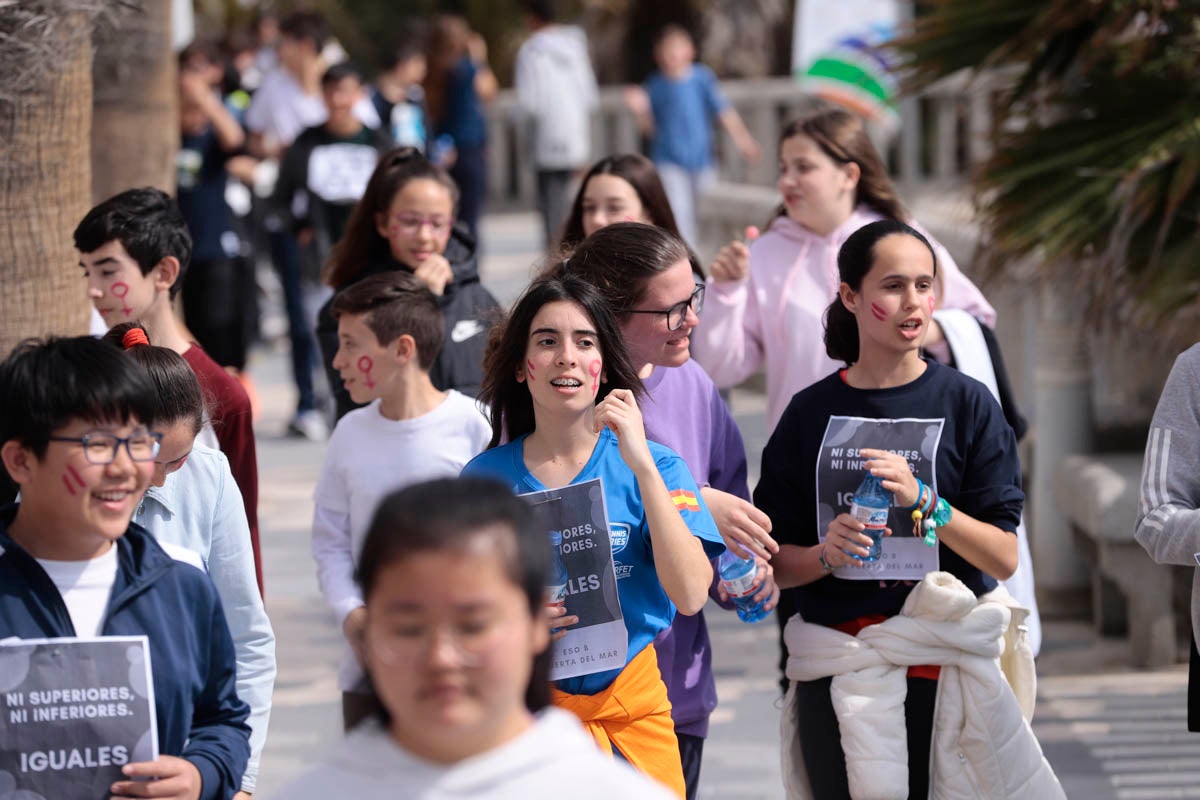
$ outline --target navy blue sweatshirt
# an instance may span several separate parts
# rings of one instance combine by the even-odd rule
[[[958,510],[1015,534],[1024,502],[1015,436],[996,400],[981,383],[953,369],[929,361],[926,371],[913,382],[893,388],[868,390],[852,388],[837,372],[794,395],[763,452],[760,482],[754,492],[754,504],[772,519],[774,538],[783,545],[816,546],[825,531],[818,529],[818,517],[831,517],[846,505],[818,486],[820,474],[830,475],[829,452],[821,447],[833,419],[909,423],[908,432],[892,440],[880,439],[863,446],[909,452],[929,483],[928,469],[933,468],[938,493]],[[784,591],[779,608],[780,621],[798,611],[807,622],[832,626],[868,615],[897,615],[915,582],[911,581],[846,580],[829,575],[809,584]],[[996,581],[939,541],[940,569],[954,574],[979,596],[996,587]],[[890,522],[894,536],[911,535],[913,525],[909,515],[893,507]],[[855,472],[854,484],[866,471]]]
[[[151,656],[160,754],[183,757],[196,766],[202,778],[201,800],[227,800],[238,790],[249,755],[248,706],[235,695],[235,653],[220,601],[209,577],[195,567],[172,560],[144,529],[133,523],[118,543],[118,569],[101,635],[147,635]],[[77,635],[61,594],[37,561],[11,539],[7,532],[19,505],[0,506],[0,639],[70,637]]]

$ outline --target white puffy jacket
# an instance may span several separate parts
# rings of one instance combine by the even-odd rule
[[[930,768],[930,797],[934,800],[964,800],[968,798],[1057,800],[1066,797],[1030,728],[1035,686],[1032,655],[1019,629],[1026,613],[1002,589],[979,599],[952,574],[937,571],[926,576],[910,594],[899,615],[850,636],[832,628],[806,623],[797,615],[788,622],[784,636],[788,650],[787,677],[793,681],[809,681],[832,676],[831,698],[838,717],[851,795],[856,800],[905,800],[908,793],[908,764],[904,710],[909,665],[940,664]],[[794,691],[789,691],[782,716],[783,776],[789,799],[811,800],[812,794],[795,727]],[[1012,686],[1001,670],[1002,660]]]

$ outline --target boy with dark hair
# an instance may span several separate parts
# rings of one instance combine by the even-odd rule
[[[280,35],[277,49],[278,65],[265,74],[261,85],[255,93],[245,116],[245,123],[250,133],[250,148],[257,155],[277,158],[304,128],[319,124],[324,120],[325,112],[319,94],[319,83],[324,66],[321,53],[329,36],[328,27],[322,15],[317,12],[297,11],[284,18],[279,26]]]
[[[381,154],[391,147],[390,139],[383,132],[365,126],[356,115],[355,109],[364,96],[363,79],[358,69],[347,61],[329,67],[321,77],[321,93],[328,116],[324,123],[307,129],[297,137],[283,158],[273,200],[277,215],[290,221],[292,229],[313,268],[308,271],[315,279],[334,245],[341,237],[353,208],[362,195]]]
[[[423,153],[427,152],[428,134],[424,89],[422,85],[427,73],[427,60],[425,52],[424,30],[416,21],[407,23],[407,29],[388,52],[383,61],[383,71],[379,74],[370,90],[369,98],[382,122],[382,128],[392,139],[395,145],[413,147]]]
[[[196,373],[209,405],[207,409],[215,444],[225,454],[242,495],[250,528],[258,583],[262,590],[262,575],[257,516],[257,464],[250,403],[244,387],[191,340],[173,313],[171,302],[180,289],[191,259],[192,243],[186,224],[175,202],[159,189],[145,188],[124,191],[91,209],[73,232],[87,286],[87,294],[108,327],[126,321],[140,321],[155,344],[170,348],[182,355]]]
[[[114,796],[210,800],[230,797],[238,788],[249,754],[246,705],[235,694],[235,651],[213,583],[199,569],[173,560],[151,536],[130,520],[151,479],[160,438],[154,431],[155,390],[144,370],[113,347],[90,337],[22,342],[0,366],[0,461],[21,492],[21,502],[0,507],[0,639],[146,635],[150,649],[160,757],[125,766],[126,779],[110,787]]]
[[[438,477],[455,477],[472,457],[485,449],[491,435],[490,424],[472,399],[454,390],[438,391],[428,375],[444,338],[444,324],[439,302],[432,292],[409,272],[393,271],[364,279],[336,295],[332,310],[338,322],[339,349],[332,362],[354,402],[369,404],[349,412],[336,424],[315,493],[312,546],[321,591],[341,623],[346,639],[339,676],[347,731],[371,712],[374,703],[363,681],[362,636],[365,613],[363,597],[354,577],[359,553],[377,504],[387,494],[406,485]]]

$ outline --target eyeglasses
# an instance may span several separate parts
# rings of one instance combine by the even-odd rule
[[[428,659],[432,649],[449,645],[458,664],[463,667],[474,667],[481,663],[485,654],[510,632],[511,626],[494,621],[485,623],[475,623],[453,626],[443,626],[419,624],[367,633],[368,648],[374,652],[382,662],[392,665],[411,666]]]
[[[82,444],[87,462],[96,465],[107,465],[114,461],[120,446],[124,445],[128,454],[133,461],[154,461],[161,447],[162,433],[141,432],[125,437],[118,437],[112,434],[102,433],[87,434],[79,438],[50,436],[49,441]]]
[[[665,310],[649,310],[625,309],[623,313],[640,314],[666,314],[668,330],[673,331],[679,330],[683,326],[689,307],[698,315],[702,311],[706,288],[704,284],[696,284],[695,289],[691,296],[686,300],[678,303]]]
[[[391,218],[401,232],[410,235],[416,235],[424,225],[429,225],[435,235],[441,235],[446,233],[452,228],[454,221],[453,217],[431,216],[426,217],[418,214],[397,214]]]

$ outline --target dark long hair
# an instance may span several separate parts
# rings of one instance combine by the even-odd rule
[[[686,259],[695,273],[698,269],[698,259],[681,239],[661,227],[633,222],[621,222],[604,227],[582,241],[569,258],[562,262],[559,268],[563,273],[580,277],[599,288],[605,299],[618,316],[641,302],[650,279]]]
[[[560,247],[564,250],[575,248],[585,237],[583,226],[583,200],[590,179],[598,175],[611,175],[627,181],[635,191],[651,224],[663,228],[676,237],[681,238],[673,212],[657,171],[652,162],[640,154],[627,153],[607,156],[595,163],[583,178],[568,215],[560,241]]]
[[[524,363],[531,323],[540,309],[550,302],[563,301],[579,304],[594,325],[607,379],[601,386],[595,401],[601,400],[613,389],[631,389],[637,396],[642,394],[643,386],[630,357],[614,315],[598,289],[582,278],[568,274],[544,276],[533,282],[518,300],[506,318],[492,327],[484,359],[482,384],[478,399],[489,407],[493,434],[488,448],[497,446],[504,439],[511,441],[534,430],[536,425],[532,400],[528,387],[517,380],[518,371]]]
[[[908,221],[908,215],[900,201],[894,185],[888,175],[886,165],[870,139],[862,119],[855,114],[839,107],[829,107],[799,118],[786,125],[780,136],[779,145],[795,136],[802,135],[810,139],[839,166],[854,163],[859,167],[860,175],[855,192],[855,203],[868,206],[882,216],[901,221]],[[781,203],[774,216],[785,216],[786,210]]]
[[[930,253],[936,277],[937,271],[937,257],[928,239],[917,230],[902,222],[892,219],[884,219],[867,224],[850,235],[840,249],[838,255],[839,280],[856,292],[860,291],[863,280],[874,265],[874,250],[879,241],[888,236],[898,234],[911,236],[923,243]],[[839,294],[826,310],[824,342],[829,358],[844,361],[848,366],[859,359],[859,337],[857,317],[843,304]]]
[[[450,193],[453,208],[457,208],[459,193],[457,185],[445,169],[430,162],[417,149],[410,147],[400,147],[384,153],[369,180],[362,197],[352,211],[342,238],[333,249],[324,270],[323,278],[325,283],[337,290],[357,281],[371,264],[387,261],[390,257],[390,246],[387,240],[379,234],[376,223],[377,214],[386,214],[397,194],[412,180],[427,179],[444,186]]]
[[[152,345],[141,323],[128,322],[115,325],[101,339],[121,350],[144,370],[155,386],[155,399],[157,404],[156,421],[164,426],[184,421],[191,426],[194,436],[200,433],[205,417],[205,404],[203,392],[195,373],[182,356],[169,348]],[[128,345],[124,343],[125,335],[133,330],[140,330],[146,337],[145,341]]]
[[[494,538],[506,577],[523,591],[528,601],[530,613],[540,625],[545,596],[549,556],[548,532],[538,520],[531,506],[513,495],[509,489],[494,480],[474,477],[440,479],[408,486],[385,497],[376,510],[364,542],[355,576],[369,610],[373,591],[383,568],[419,553],[463,550],[480,537]],[[526,696],[527,709],[535,713],[550,705],[550,649],[535,656]]]

